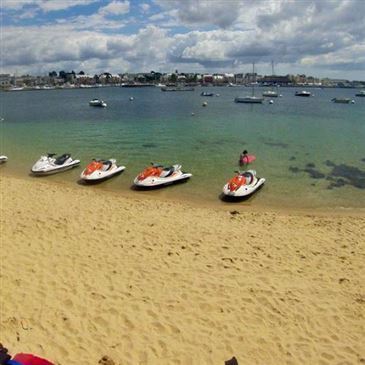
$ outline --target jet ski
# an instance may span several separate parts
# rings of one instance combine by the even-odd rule
[[[32,167],[31,172],[36,175],[48,175],[56,173],[70,169],[79,165],[81,160],[73,160],[70,154],[66,153],[58,157],[53,157],[57,154],[50,153],[46,156],[42,156]]]
[[[152,163],[152,166],[147,168],[140,173],[134,180],[135,186],[145,188],[172,184],[176,182],[183,181],[188,179],[193,175],[190,173],[186,173],[181,170],[181,165],[176,164],[168,167],[164,167],[161,165]]]
[[[0,158],[0,163],[3,163],[7,161],[8,159],[8,157],[3,155],[1,155]]]
[[[80,175],[81,179],[87,182],[93,182],[105,180],[122,172],[125,168],[125,166],[118,166],[115,159],[104,160],[100,160],[94,159],[91,163],[87,165],[87,166]]]
[[[228,183],[224,185],[223,189],[223,193],[225,197],[232,198],[243,198],[247,197],[251,195],[255,192],[261,187],[262,187],[265,182],[265,178],[257,178],[255,170],[249,170],[245,171],[236,171],[237,175],[228,181]]]

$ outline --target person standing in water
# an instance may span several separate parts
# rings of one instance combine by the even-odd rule
[[[240,165],[247,165],[249,163],[248,152],[249,151],[245,150],[240,154],[240,157],[239,161]]]

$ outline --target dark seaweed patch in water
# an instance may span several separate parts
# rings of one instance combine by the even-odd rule
[[[356,167],[343,164],[336,165],[336,164],[328,160],[324,162],[326,166],[332,167],[332,170],[327,175],[315,169],[315,165],[312,163],[307,163],[306,168],[302,169],[295,167],[289,167],[289,170],[294,173],[297,173],[303,171],[309,174],[310,177],[314,179],[325,179],[330,182],[326,189],[330,189],[342,187],[346,185],[350,185],[357,188],[361,189],[365,189],[365,171],[361,170]]]
[[[326,160],[325,163],[326,166],[330,167],[334,167],[335,165],[336,164],[330,161],[331,160]]]
[[[339,164],[341,165],[336,165],[334,166],[332,172],[331,170],[330,176],[334,177],[338,177],[346,179],[345,182],[350,185],[360,189],[365,189],[365,171],[359,169],[355,167],[343,164]]]
[[[209,140],[205,140],[201,139],[197,140],[198,143],[202,145],[211,145],[215,146],[225,144],[239,144],[243,146],[247,143],[243,141],[238,139],[232,138],[220,138],[222,139]]]
[[[331,180],[331,182],[328,186],[327,189],[330,189],[342,187],[346,185],[347,184],[345,180],[340,178],[340,179],[329,178],[326,180]]]
[[[288,148],[288,144],[280,142],[276,142],[264,141],[263,143],[269,146],[275,147]]]
[[[157,146],[157,144],[151,143],[145,143],[147,144],[143,144],[142,147],[147,148],[156,148]]]
[[[297,173],[301,171],[303,171],[297,167],[290,166],[289,168],[289,172],[290,171],[294,173]]]
[[[297,159],[296,158],[295,156],[291,156],[289,159],[289,161],[293,161]]]
[[[310,168],[315,168],[315,164],[313,163],[308,163],[306,164],[306,168],[312,169]]]
[[[310,175],[311,178],[316,179],[321,179],[325,178],[325,174],[321,173],[321,172],[316,170],[313,168],[306,168],[302,170],[306,172]]]

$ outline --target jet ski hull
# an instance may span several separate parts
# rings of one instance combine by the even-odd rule
[[[58,165],[49,166],[48,168],[42,169],[32,168],[31,171],[33,174],[39,176],[43,176],[50,175],[69,170],[79,165],[80,164],[80,160],[73,160],[72,162],[66,165],[62,165],[58,166]]]
[[[134,178],[134,184],[136,187],[147,188],[151,188],[159,186],[165,186],[180,182],[182,182],[187,180],[193,175],[190,173],[185,173],[181,172],[180,174],[176,174],[172,176],[166,177],[154,177],[152,176],[147,178],[143,180],[138,180],[138,178]]]
[[[121,173],[125,170],[126,166],[119,166],[107,171],[102,171],[98,170],[89,175],[85,175],[85,169],[80,176],[80,177],[84,182],[88,183],[92,183],[104,181],[113,177]]]
[[[231,200],[243,200],[248,198],[254,194],[256,192],[263,186],[265,182],[265,178],[257,178],[252,184],[248,185],[244,185],[240,187],[236,190],[232,192],[229,188],[229,184],[224,185],[223,190],[224,199],[225,198]]]
[[[7,161],[8,159],[8,157],[3,155],[1,156],[0,157],[0,163],[3,163]]]

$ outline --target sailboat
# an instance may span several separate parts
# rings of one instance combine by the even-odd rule
[[[278,97],[278,92],[272,88],[270,89],[272,90],[267,90],[262,93],[262,96],[267,97]],[[274,76],[274,65],[273,61],[271,62],[272,68],[272,76]]]
[[[255,104],[259,104],[263,103],[264,98],[255,96],[254,89],[254,85],[256,81],[255,79],[254,82],[252,84],[252,95],[250,96],[241,97],[237,97],[233,100],[237,103],[246,103]],[[254,64],[253,62],[253,75],[255,78]]]

